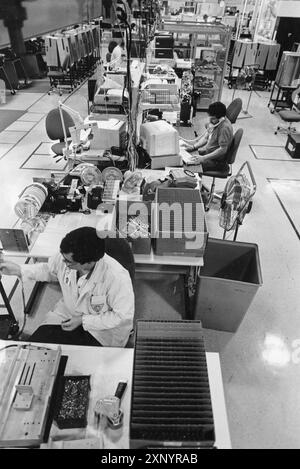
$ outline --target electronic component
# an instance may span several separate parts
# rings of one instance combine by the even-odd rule
[[[71,375],[63,377],[60,383],[59,395],[56,413],[54,419],[57,425],[60,429],[73,428],[84,428],[87,424],[87,414],[89,402],[90,382],[90,376],[78,375],[80,376],[69,376]]]
[[[111,179],[107,179],[105,183],[104,190],[102,197],[102,201],[105,202],[111,202],[116,200],[120,189],[120,182],[119,180]]]
[[[117,388],[115,392],[115,396],[119,398],[120,402],[122,398],[126,389],[127,385],[127,381],[125,382],[119,382]]]
[[[23,229],[12,229],[0,228],[0,238],[2,246],[5,251],[18,252],[28,252],[29,240],[25,233]]]
[[[51,399],[54,387],[54,384],[59,367],[61,355],[61,350],[59,346],[56,350],[44,349],[40,349],[37,347],[33,347],[29,346],[17,346],[16,349],[7,350],[0,364],[0,447],[20,446],[25,447],[36,446],[43,442],[47,419],[49,414],[49,403]]]

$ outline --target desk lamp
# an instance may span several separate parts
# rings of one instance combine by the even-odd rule
[[[76,116],[79,120],[80,124],[84,124],[84,121],[79,112],[71,108],[60,101],[59,100],[58,105],[64,136],[65,148],[64,153],[64,157],[68,160],[69,160],[71,155],[70,152],[67,134],[65,123],[64,121],[62,109],[64,109],[70,113]],[[73,157],[73,160],[75,160],[76,150],[75,148],[75,153],[74,155],[74,149],[72,153]]]

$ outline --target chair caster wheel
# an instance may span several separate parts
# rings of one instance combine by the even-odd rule
[[[274,114],[275,111],[273,109],[269,111],[271,112],[269,113]]]
[[[274,133],[276,136],[278,132],[276,131]]]
[[[205,206],[204,208],[205,212],[208,212],[209,211],[209,207]]]

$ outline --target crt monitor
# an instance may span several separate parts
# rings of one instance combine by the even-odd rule
[[[179,153],[179,135],[176,129],[170,124],[163,120],[152,122],[148,122],[141,125],[140,130],[140,141],[142,146],[150,156],[155,157],[155,156],[178,155]]]

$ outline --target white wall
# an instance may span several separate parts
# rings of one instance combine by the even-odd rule
[[[299,28],[300,26],[300,0],[280,0],[277,9],[277,16],[286,17],[298,17],[299,19]]]

